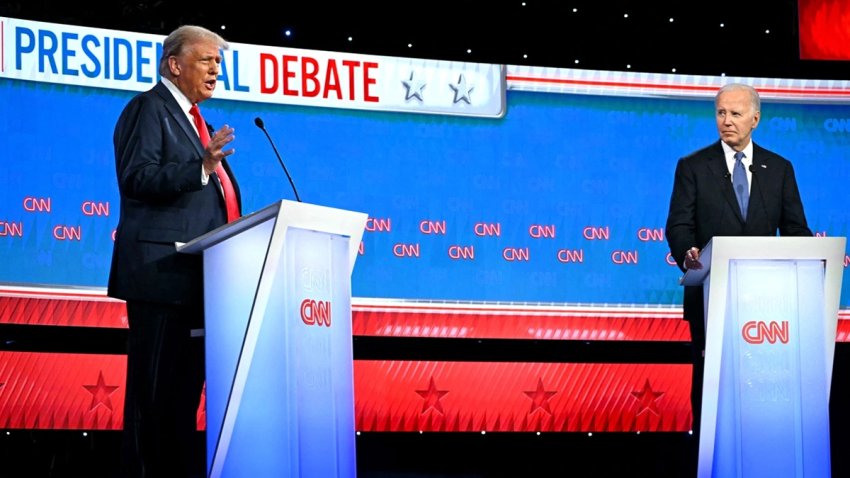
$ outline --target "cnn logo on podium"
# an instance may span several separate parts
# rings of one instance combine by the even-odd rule
[[[313,325],[331,327],[331,302],[306,298],[301,302],[300,312],[301,320],[307,325]]]
[[[743,338],[747,343],[754,344],[762,344],[766,341],[773,345],[778,341],[784,344],[789,343],[789,325],[788,321],[783,321],[779,323],[772,321],[768,323],[761,321],[748,321],[742,328],[742,334]]]

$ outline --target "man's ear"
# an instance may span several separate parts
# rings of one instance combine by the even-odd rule
[[[178,60],[176,56],[170,56],[168,59],[168,64],[171,74],[175,77],[179,76],[180,72],[180,65]]]

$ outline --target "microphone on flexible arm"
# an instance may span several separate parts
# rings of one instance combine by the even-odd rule
[[[294,183],[273,141],[267,130],[265,129],[263,120],[259,117],[256,117],[254,121],[255,125],[263,131],[268,139],[280,164],[286,175],[294,193],[295,198],[298,202],[302,202],[300,198]]]

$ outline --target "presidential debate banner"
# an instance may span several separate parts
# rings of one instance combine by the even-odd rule
[[[232,43],[223,61],[215,98],[202,104],[207,122],[235,127],[231,164],[242,191],[245,212],[252,212],[281,199],[293,199],[292,190],[268,140],[253,122],[261,117],[305,202],[370,214],[352,280],[354,297],[439,302],[510,302],[520,304],[594,304],[609,307],[635,306],[672,307],[681,305],[680,273],[669,256],[663,232],[677,158],[717,140],[712,97],[718,87],[731,80],[750,82],[763,93],[762,120],[753,137],[757,143],[793,161],[811,228],[820,236],[847,236],[850,217],[847,153],[850,148],[850,82],[685,76],[477,64],[304,50]],[[115,122],[130,97],[155,85],[163,36],[0,18],[0,133],[4,148],[0,194],[0,282],[102,288],[106,284],[119,207],[111,139]],[[846,287],[840,300],[843,307],[850,305],[850,293]]]

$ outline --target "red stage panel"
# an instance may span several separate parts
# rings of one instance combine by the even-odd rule
[[[841,311],[839,314],[838,328],[837,333],[836,342],[850,342],[850,320]],[[845,320],[840,320],[843,318]]]
[[[690,365],[518,363],[472,362],[378,361],[356,360],[354,364],[356,426],[359,431],[571,431],[687,431],[690,425],[689,387]],[[0,428],[47,429],[118,430],[122,429],[126,356],[108,355],[0,352]],[[199,430],[204,428],[203,400],[199,412]]]
[[[800,58],[804,60],[850,60],[850,3],[844,0],[798,0]]]
[[[402,337],[531,339],[540,340],[591,340],[690,341],[688,327],[681,317],[681,308],[618,306],[611,307],[522,305],[509,306],[484,303],[459,304],[444,302],[417,303],[413,301],[361,298],[355,298],[353,305],[353,335]],[[0,324],[52,325],[127,328],[124,302],[107,298],[102,290],[86,293],[55,288],[11,287],[0,287]],[[839,314],[837,342],[850,342],[850,310],[841,310]]]
[[[358,361],[354,365],[356,430],[362,431],[518,432],[688,431],[691,423],[690,397],[690,365],[531,363],[390,361]]]
[[[690,426],[689,386],[691,365],[396,361],[355,360],[355,417],[359,431],[686,431]],[[471,304],[374,299],[355,299],[353,317],[354,335],[398,337],[547,339],[558,340],[609,340],[688,341],[687,325],[681,320],[681,309],[670,308]],[[40,353],[0,351],[0,428],[116,430],[122,428],[126,356],[120,355]],[[108,327],[127,327],[124,303],[106,298],[102,291],[84,292],[50,288],[4,288],[0,288],[0,324]],[[837,342],[850,342],[850,311],[839,312]],[[204,424],[204,404],[201,400],[198,416],[200,429]]]
[[[126,309],[124,302],[106,297],[105,291],[99,290],[91,291],[51,288],[17,287],[6,286],[0,288],[0,324],[47,325],[88,327],[127,328]]]
[[[688,326],[683,320],[681,308],[622,306],[603,307],[560,305],[504,305],[481,303],[420,302],[384,299],[356,299],[353,305],[353,334],[367,336],[449,338],[486,338],[509,339],[617,341],[624,340],[655,341],[690,341]]]
[[[123,406],[125,391],[126,355],[64,354],[17,352],[0,352],[0,428],[15,429],[71,429],[94,430],[120,430],[123,425]]]

